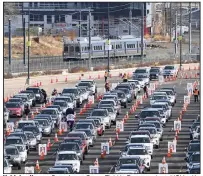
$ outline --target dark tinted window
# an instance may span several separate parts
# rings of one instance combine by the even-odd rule
[[[93,111],[91,114],[91,116],[107,116],[107,112],[105,111]]]
[[[174,69],[174,66],[165,66],[164,70],[165,69],[172,70]]]
[[[20,105],[16,103],[7,103],[6,106],[6,108],[20,108]]]
[[[148,117],[159,116],[159,112],[157,111],[142,111],[140,115],[141,119],[142,118]]]
[[[130,149],[127,154],[130,155],[145,155],[147,153],[145,149]]]

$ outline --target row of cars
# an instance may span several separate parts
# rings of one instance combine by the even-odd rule
[[[74,126],[73,131],[69,132],[62,143],[59,145],[56,157],[55,165],[53,167],[49,168],[48,173],[65,173],[64,167],[72,165],[74,172],[80,172],[80,167],[84,160],[86,154],[88,154],[90,147],[93,147],[96,140],[98,136],[102,136],[105,132],[105,128],[110,128],[117,123],[116,122],[117,117],[121,112],[122,107],[127,107],[130,102],[136,97],[138,90],[133,87],[136,87],[134,82],[129,83],[121,83],[113,90],[104,94],[101,100],[86,118],[87,119],[79,120]],[[128,93],[130,93],[130,98],[127,98]]]
[[[190,131],[190,138],[191,140],[188,146],[188,147],[185,148],[186,153],[185,162],[186,160],[187,173],[190,174],[199,174],[200,172],[200,116],[199,114],[195,120],[194,120],[192,125],[189,127]]]
[[[143,108],[140,113],[135,115],[135,117],[138,121],[138,127],[133,131],[132,131],[127,139],[126,144],[120,152],[120,157],[117,163],[114,167],[115,169],[115,173],[135,173],[139,174],[144,173],[147,171],[150,171],[151,161],[153,158],[153,152],[154,148],[158,149],[160,147],[160,143],[163,139],[163,134],[164,128],[167,122],[172,116],[172,108],[175,104],[175,102],[172,102],[168,95],[167,98],[157,99],[152,103],[148,106]],[[169,92],[167,91],[173,92],[173,96],[177,97],[174,88],[164,88],[157,90],[150,96],[152,97],[156,95],[162,95],[163,92]]]
[[[33,120],[19,120],[14,130],[10,135],[5,138],[4,145],[4,173],[11,173],[12,168],[11,166],[21,169],[22,164],[26,162],[29,152],[38,149],[38,144],[40,144],[43,136],[50,136],[54,132],[56,127],[58,128],[61,122],[66,115],[66,109],[71,108],[73,109],[81,105],[80,99],[82,96],[82,102],[88,99],[89,94],[95,94],[97,90],[95,81],[88,81],[86,88],[84,85],[85,81],[84,80],[81,86],[80,82],[75,88],[68,88],[63,90],[62,93],[57,96],[55,96],[52,105],[49,106],[41,110],[40,114],[36,115]],[[34,102],[31,106],[42,103],[41,99],[43,95],[41,87],[30,87],[23,91],[9,100],[5,105],[5,112],[8,112],[7,117],[16,116],[22,117],[24,109],[23,108],[27,101],[23,101],[25,97],[33,96],[33,102]],[[20,113],[13,107],[18,106]],[[71,168],[69,168],[68,173],[72,173]],[[20,98],[19,97],[24,97]]]

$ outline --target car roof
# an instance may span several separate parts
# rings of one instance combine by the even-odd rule
[[[76,151],[59,151],[58,154],[76,154],[77,155]]]
[[[18,136],[9,136],[5,139],[20,139],[18,138],[22,139],[22,137]]]
[[[19,123],[17,124],[22,123],[33,123],[35,121],[33,120],[21,120],[17,122]]]
[[[137,138],[138,137],[142,138],[147,137],[148,138],[150,136],[146,135],[139,135],[135,134],[137,135],[131,135],[131,138]]]
[[[16,145],[17,144],[13,145],[3,146],[6,148],[17,148]]]
[[[147,109],[142,109],[142,111],[140,112],[147,111],[159,111],[153,108],[145,108]]]
[[[132,156],[122,156],[118,159],[120,160],[121,159],[134,159],[132,158],[140,159],[140,156],[136,155],[138,156],[135,155],[135,156],[130,157]]]

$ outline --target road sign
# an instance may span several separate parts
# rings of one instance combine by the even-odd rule
[[[8,122],[6,126],[6,129],[9,130],[11,131],[9,132],[14,132],[14,122]]]
[[[159,174],[164,173],[168,173],[168,164],[166,162],[165,164],[159,163],[159,171],[158,169]]]
[[[116,121],[116,129],[118,129],[119,127],[121,133],[122,132],[124,131],[124,125],[122,121]]]
[[[106,154],[109,154],[109,143],[107,142],[105,143],[101,143],[101,152],[106,151]]]
[[[62,130],[63,128],[64,132],[67,132],[68,131],[67,126],[67,122],[60,122],[60,129]]]
[[[34,167],[33,166],[31,167],[25,167],[25,173],[34,173]]]
[[[46,144],[39,144],[38,147],[38,151],[39,157],[43,151],[45,156],[46,154],[47,156],[47,148]]]
[[[89,166],[89,172],[90,174],[99,173],[99,167],[97,166],[91,166],[93,165]]]

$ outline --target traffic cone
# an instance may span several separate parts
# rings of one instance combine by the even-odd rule
[[[10,129],[6,129],[6,136],[9,136],[10,134]]]
[[[58,82],[58,78],[56,76],[56,84]]]
[[[176,133],[179,134],[179,129],[176,129]]]
[[[82,107],[80,110],[80,115],[84,114],[83,113]]]
[[[185,79],[188,79],[188,76],[186,72],[185,77]]]
[[[40,168],[38,160],[36,161],[36,165],[35,169],[38,171],[40,171]]]
[[[50,83],[52,84],[53,83],[53,79],[51,77]]]
[[[37,81],[37,87],[39,87],[39,83]]]
[[[118,138],[118,133],[116,133],[116,137],[115,140],[118,141],[119,137]]]
[[[163,157],[162,162],[162,164],[166,164],[166,160],[165,157]]]
[[[79,80],[81,80],[81,76],[79,76]]]
[[[175,136],[177,142],[178,139],[178,135],[176,131]]]
[[[68,80],[67,76],[66,75],[65,82],[69,81]]]
[[[103,150],[101,153],[101,158],[104,159],[105,157]]]
[[[59,136],[63,134],[62,133],[61,127],[59,127],[58,132],[58,134]]]
[[[120,133],[120,128],[118,127],[116,131],[119,135]]]
[[[170,149],[169,151],[168,149],[167,157],[171,157]]]
[[[51,147],[51,144],[50,139],[49,137],[47,144],[47,151],[50,151]]]
[[[41,161],[44,160],[44,152],[43,150],[40,154],[40,159]]]
[[[34,119],[34,113],[32,111],[31,115],[31,119]]]
[[[41,111],[43,109],[43,105],[41,103],[40,108]]]
[[[40,80],[39,86],[42,86],[42,82]]]
[[[180,121],[182,121],[182,115],[180,115]]]
[[[127,111],[126,114],[127,120],[129,117],[129,115]]]
[[[99,166],[98,159],[97,157],[94,163],[95,166]]]
[[[110,137],[109,140],[109,147],[112,147],[112,141]]]
[[[56,134],[55,132],[54,142],[58,142],[57,132]]]
[[[190,65],[189,67],[189,72],[190,70]]]
[[[198,70],[200,70],[200,64],[198,67]]]
[[[110,78],[112,78],[112,74],[110,74]]]
[[[38,108],[36,108],[36,112],[34,113],[39,114]]]
[[[100,74],[98,74],[98,79],[100,79]]]

